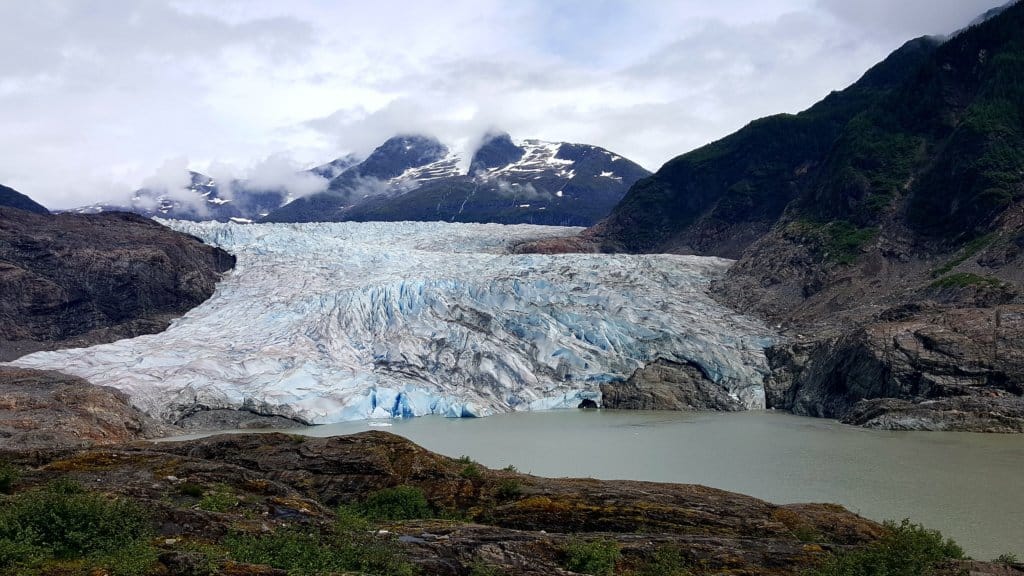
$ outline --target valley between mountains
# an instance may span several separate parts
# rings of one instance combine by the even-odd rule
[[[952,36],[913,38],[853,83],[801,112],[756,119],[733,134],[675,157],[653,173],[614,151],[590,144],[523,139],[490,128],[467,150],[424,133],[399,131],[364,156],[349,154],[275,178],[217,178],[184,168],[171,186],[152,179],[129,195],[54,213],[12,187],[0,186],[0,574],[16,576],[562,575],[620,576],[1023,576],[1019,477],[1024,441],[1024,2],[1013,1],[987,12]],[[760,493],[768,501],[700,485],[644,482],[667,479],[724,486],[723,475],[744,477],[743,492],[775,484],[830,503],[804,504]],[[499,451],[503,441],[523,459],[499,470],[485,467],[461,447]],[[894,497],[965,545],[908,519],[890,518]],[[584,478],[586,461],[613,464],[602,480]],[[403,437],[417,424],[442,456]],[[534,476],[530,467],[553,453],[553,477]],[[702,464],[719,477],[685,475]],[[475,444],[450,431],[473,430]]]

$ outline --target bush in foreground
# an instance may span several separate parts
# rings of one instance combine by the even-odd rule
[[[603,539],[588,542],[580,540],[570,541],[565,548],[565,567],[572,571],[595,576],[611,576],[614,572],[615,566],[620,556],[619,546],[613,541]]]
[[[25,492],[6,499],[0,507],[0,569],[11,571],[38,566],[50,561],[80,560],[89,566],[102,567],[115,576],[132,576],[144,574],[156,559],[156,551],[147,540],[151,535],[150,518],[143,508],[134,502],[86,492],[78,483],[60,479],[44,489]]]
[[[839,554],[833,557],[815,571],[810,572],[808,576],[926,576],[934,571],[936,564],[948,560],[965,558],[962,549],[952,540],[946,539],[937,531],[928,529],[904,519],[900,524],[889,522],[884,523],[889,532],[880,540],[863,549]]]

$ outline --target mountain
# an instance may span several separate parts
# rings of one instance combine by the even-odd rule
[[[1024,195],[1024,4],[1014,3],[979,20],[945,41],[926,37],[909,42],[843,92],[834,93],[804,113],[764,118],[717,142],[671,160],[654,175],[635,184],[607,218],[564,246],[574,248],[653,252],[666,251],[731,257],[740,259],[714,287],[719,298],[735,308],[766,317],[793,337],[791,341],[768,352],[773,372],[766,385],[769,406],[876,427],[1000,431],[1019,429],[1009,414],[1024,414]]]
[[[0,306],[0,360],[8,360],[33,351],[91,344],[156,332],[165,329],[170,321],[210,297],[221,273],[234,266],[234,258],[222,250],[207,246],[194,237],[180,234],[138,215],[119,213],[91,215],[41,214],[0,206]]]
[[[507,133],[489,134],[468,161],[433,138],[419,135],[402,135],[389,139],[362,162],[338,174],[325,192],[299,199],[273,212],[263,220],[271,222],[344,221],[397,221],[401,220],[548,224],[557,225],[590,225],[607,214],[630,186],[649,173],[635,163],[596,146],[528,140],[516,144]]]
[[[606,249],[636,252],[683,252],[736,258],[752,242],[770,230],[788,205],[797,197],[829,153],[834,143],[850,120],[886,94],[898,87],[908,73],[922,64],[937,49],[940,40],[932,38],[919,38],[906,44],[868,72],[857,82],[843,91],[833,93],[809,109],[797,115],[782,114],[757,120],[730,136],[669,161],[652,176],[639,181],[601,224],[587,234]]]
[[[49,211],[44,207],[25,195],[20,193],[13,189],[6,186],[0,185],[0,207],[6,207],[18,209],[39,214],[49,214]]]
[[[95,214],[114,211],[131,212],[144,216],[199,221],[208,220],[246,222],[260,218],[289,201],[288,192],[282,189],[268,190],[252,188],[243,180],[233,180],[224,185],[205,175],[190,171],[191,182],[186,191],[171,193],[165,190],[141,189],[136,191],[127,205],[100,203],[67,211],[82,214]],[[344,165],[345,159],[340,159],[316,168],[312,172],[330,174],[339,165]]]

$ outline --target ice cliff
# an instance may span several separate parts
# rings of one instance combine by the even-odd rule
[[[707,295],[708,282],[721,276],[731,262],[723,259],[667,255],[508,255],[505,248],[512,242],[565,234],[573,229],[547,227],[428,223],[333,223],[248,225],[211,222],[167,221],[167,225],[238,255],[237,268],[226,276],[211,299],[173,323],[165,332],[93,347],[32,354],[15,361],[17,366],[58,370],[126,391],[138,407],[169,422],[203,408],[240,408],[295,418],[310,423],[423,415],[480,416],[498,412],[576,407],[584,398],[600,402],[599,384],[624,380],[639,368],[659,358],[697,364],[709,377],[752,409],[763,408],[764,347],[770,343],[770,332],[758,322],[718,305]]]

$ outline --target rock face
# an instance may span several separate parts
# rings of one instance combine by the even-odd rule
[[[0,295],[0,359],[9,360],[32,351],[98,343],[163,330],[175,318],[210,297],[221,274],[234,266],[234,256],[139,216],[122,213],[87,216],[64,214],[51,216],[0,207]]]
[[[113,388],[94,386],[79,378],[51,372],[0,367],[0,442],[6,450],[58,449],[122,443],[134,440],[161,436],[171,432],[170,428],[149,418],[130,405],[125,394]]]
[[[6,453],[8,460],[29,465],[15,489],[28,490],[60,476],[69,476],[87,486],[139,501],[151,512],[159,537],[160,557],[170,573],[182,573],[197,550],[188,544],[196,539],[219,544],[231,533],[268,534],[290,526],[307,532],[330,528],[337,505],[360,503],[377,490],[402,485],[422,490],[434,515],[460,520],[421,519],[389,521],[384,527],[390,535],[378,535],[424,573],[439,576],[464,576],[480,563],[510,575],[574,574],[564,569],[566,544],[575,539],[612,539],[621,549],[620,571],[644,566],[660,546],[681,550],[687,566],[699,566],[711,573],[732,573],[759,576],[795,574],[814,565],[830,551],[867,544],[882,535],[882,528],[835,505],[775,505],[745,496],[700,486],[583,479],[547,479],[506,470],[498,471],[437,455],[396,436],[377,431],[342,437],[308,438],[280,434],[228,435],[184,442],[148,444],[58,453]],[[267,567],[243,566],[224,561],[222,553],[211,559],[219,574],[278,574]],[[200,497],[215,490],[233,500],[214,512],[205,510]]]
[[[735,411],[744,410],[745,406],[740,400],[729,395],[727,391],[714,383],[698,365],[691,363],[679,363],[660,359],[634,372],[626,382],[602,384],[602,408],[640,410],[702,410]]]
[[[782,347],[767,355],[774,371],[767,393],[769,405],[807,415],[840,418],[849,422],[876,428],[1016,432],[1024,430],[1024,310],[1023,306],[1003,306],[991,308],[939,310],[896,320],[871,322],[856,330],[801,347]]]

